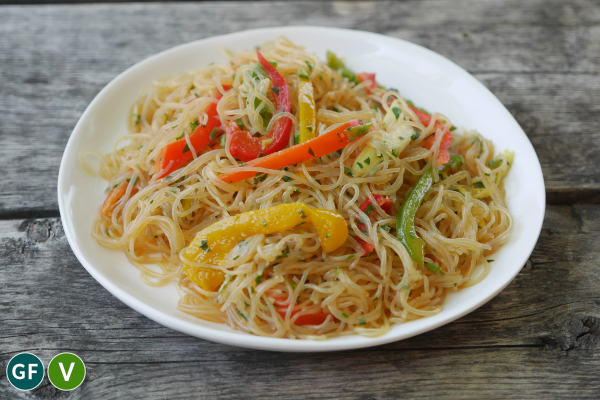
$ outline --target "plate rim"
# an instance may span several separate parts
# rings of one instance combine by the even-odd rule
[[[467,76],[479,89],[486,92],[491,101],[495,101],[514,122],[535,155],[535,173],[543,190],[539,194],[541,202],[541,217],[536,230],[537,234],[530,249],[523,260],[515,261],[524,265],[534,249],[540,235],[546,209],[546,201],[545,184],[539,159],[530,140],[518,123],[502,103],[485,85],[463,68],[449,59],[427,48],[405,40],[371,32],[350,29],[304,25],[294,26],[260,28],[234,32],[210,37],[181,44],[152,55],[137,62],[116,76],[100,90],[81,115],[70,136],[62,156],[59,171],[57,190],[61,222],[68,242],[77,259],[94,279],[113,295],[131,308],[152,320],[171,329],[196,337],[228,345],[263,350],[293,352],[324,352],[357,349],[382,345],[406,339],[437,328],[454,321],[482,306],[495,297],[511,283],[523,267],[515,269],[512,276],[491,292],[487,294],[483,300],[469,304],[458,312],[405,334],[395,335],[386,334],[373,338],[368,338],[357,335],[328,339],[324,341],[296,340],[256,336],[237,331],[222,331],[192,323],[172,315],[168,315],[139,300],[104,277],[81,252],[74,233],[69,228],[67,207],[63,188],[66,184],[66,158],[74,145],[76,133],[82,129],[83,122],[104,94],[135,70],[150,62],[186,47],[202,43],[218,42],[224,38],[252,34],[272,33],[273,36],[284,35],[289,31],[305,29],[365,36],[381,41],[400,42],[406,46],[413,46],[420,51],[424,51],[431,56],[451,65],[459,72]],[[346,341],[345,338],[358,338],[363,340]]]

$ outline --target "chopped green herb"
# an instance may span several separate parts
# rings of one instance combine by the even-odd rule
[[[309,72],[312,72],[313,67],[311,63],[309,61],[305,60],[306,65],[307,64]]]
[[[362,169],[363,169],[363,165],[359,162],[357,162],[357,165]]]
[[[502,165],[503,160],[502,159],[498,159],[496,160],[491,160],[488,162],[488,166],[491,168],[497,168]]]
[[[280,88],[278,87],[273,87],[272,90],[276,95],[278,95],[280,91]]]
[[[394,114],[397,120],[400,116],[401,112],[400,108],[396,107],[394,107],[393,106],[392,111]]]
[[[187,142],[184,148],[182,153],[184,154],[189,151],[190,151],[189,144],[188,146]]]
[[[310,130],[308,131],[313,132],[313,127],[311,126],[307,126],[307,130]]]
[[[294,135],[294,144],[299,144],[300,142],[300,133],[298,130]]]
[[[328,238],[330,237],[330,235],[328,232],[325,237]]]
[[[260,274],[262,275],[258,275],[255,280],[255,281],[258,286],[264,279],[264,275]]]
[[[475,188],[482,189],[486,188],[485,187],[483,183],[484,182],[478,181],[480,182],[474,182],[472,186]]]
[[[307,222],[302,222],[300,223],[295,226],[296,227],[298,227],[306,223]]]
[[[288,182],[292,181],[292,178],[288,176],[283,176],[283,180],[284,182]]]
[[[431,263],[426,263],[427,268],[431,271],[435,273],[439,272],[443,275],[445,275],[445,274],[441,269],[441,268]]]
[[[298,74],[299,78],[309,80],[310,78],[308,74],[302,70],[298,70]]]
[[[332,109],[333,111],[338,112],[339,112],[339,108],[338,110],[337,107],[333,106]]]
[[[377,296],[373,298],[372,301],[375,301],[379,298]]]
[[[211,251],[209,247],[208,246],[207,241],[208,240],[205,239],[201,240],[199,248],[204,250],[204,252],[209,252]]]
[[[354,257],[353,253],[352,255],[350,255],[345,259],[348,260],[352,258],[354,258]]]
[[[222,135],[220,141],[220,146],[223,150],[226,146],[226,135]]]
[[[359,319],[358,320],[360,325],[366,325],[366,321],[363,317],[359,317]]]
[[[276,61],[269,61],[270,64],[274,66],[273,67],[277,68],[278,64]]]
[[[150,203],[151,205],[153,202],[153,200],[151,200]]]
[[[237,122],[238,126],[242,129],[244,129],[244,125],[242,121],[240,120],[242,119],[238,119]]]
[[[285,258],[283,257],[288,257],[289,252],[290,250],[288,245],[287,244],[285,248],[282,252],[281,255],[277,256],[276,259]]]
[[[487,260],[488,263],[494,262],[496,260]]]
[[[457,285],[457,282],[454,282],[454,287],[458,286]]]
[[[416,129],[415,128],[414,133],[411,137],[412,140],[415,140],[419,138],[420,136],[420,132]]]
[[[299,209],[298,212],[301,216],[302,219],[303,217],[303,219],[307,217],[305,213],[302,209]]]
[[[238,255],[233,258],[234,261],[238,259],[240,256]]]
[[[310,146],[308,149],[308,152],[311,156],[316,157],[314,152]]]
[[[349,168],[345,167],[344,170],[345,170],[345,174],[348,176],[353,176],[353,173]]]
[[[369,157],[365,159],[364,162],[365,164],[370,165],[370,157]]]
[[[264,227],[268,226],[267,225],[267,223],[265,220],[262,225]]]
[[[219,131],[219,128],[214,128],[211,132],[209,137],[211,141],[212,140],[215,138]]]
[[[350,317],[345,313],[341,313],[341,316],[345,318],[346,318]]]
[[[257,173],[257,177],[254,178],[254,183],[255,185],[259,183],[265,181],[268,176],[268,174],[265,174]]]
[[[244,320],[248,321],[248,317],[242,313],[242,312],[237,309],[236,310],[237,312],[242,318],[243,316]]]
[[[191,132],[192,132],[198,127],[199,123],[199,122],[196,118],[196,120],[190,123]]]

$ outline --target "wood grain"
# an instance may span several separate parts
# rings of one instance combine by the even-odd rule
[[[592,0],[536,0],[525,2],[518,0],[459,1],[427,0],[395,2],[217,2],[162,4],[102,4],[0,7],[0,157],[3,161],[0,167],[0,219],[57,216],[56,183],[60,160],[70,133],[84,109],[104,85],[129,66],[153,54],[185,42],[241,30],[268,26],[295,25],[335,26],[376,32],[411,41],[429,48],[451,59],[472,73],[497,95],[525,130],[535,147],[542,164],[550,202],[597,202],[600,198],[600,178],[592,161],[600,157],[600,30],[600,3]]]
[[[600,257],[600,230],[596,222],[600,216],[600,205],[549,206],[540,239],[530,259],[531,266],[525,268],[507,288],[483,307],[453,323],[414,338],[370,349],[326,354],[290,354],[248,350],[212,343],[172,331],[142,316],[120,302],[94,281],[71,253],[58,218],[0,221],[0,375],[4,373],[7,361],[17,352],[31,350],[46,362],[60,351],[73,351],[82,357],[88,368],[88,376],[82,386],[70,394],[58,392],[47,382],[30,394],[17,392],[0,376],[0,398],[190,398],[357,398],[463,398],[467,399],[498,398],[536,399],[543,398],[597,398],[600,391],[598,376],[600,361],[600,274],[597,261]]]

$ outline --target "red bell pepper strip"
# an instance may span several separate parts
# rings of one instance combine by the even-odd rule
[[[265,293],[269,296],[275,298],[275,302],[276,309],[280,316],[284,319],[289,308],[293,307],[291,314],[291,317],[293,317],[300,312],[302,308],[297,306],[293,306],[293,304],[285,304],[287,298],[282,295],[273,293],[273,290],[269,290]],[[325,322],[326,318],[332,314],[322,311],[315,312],[317,313],[306,314],[298,316],[294,323],[297,325],[320,325]]]
[[[358,137],[367,133],[371,124],[363,124],[361,120],[355,119],[339,126],[317,137],[305,142],[284,149],[270,155],[252,160],[245,166],[252,167],[260,167],[274,170],[326,155],[345,147],[348,143]],[[239,172],[233,171],[221,176],[220,179],[227,183],[231,183],[238,182],[256,175],[256,173],[251,171]],[[235,129],[234,125],[238,125],[234,122],[230,122],[227,126],[227,133],[231,129]]]
[[[101,214],[107,217],[111,217],[116,203],[125,195],[129,183],[125,181],[121,183],[110,191],[101,208]],[[131,197],[139,191],[134,185],[130,193]]]
[[[439,151],[438,156],[436,160],[436,166],[447,164],[450,160],[450,154],[448,149],[453,140],[453,136],[449,130],[445,130],[439,147]],[[420,144],[425,148],[431,149],[435,141],[435,134],[431,135]]]
[[[443,133],[444,135],[440,144],[439,153],[436,162],[436,166],[444,165],[450,161],[450,155],[448,149],[452,141],[453,137],[450,131],[445,128],[439,120],[434,125],[436,129],[440,128],[444,128]],[[421,122],[426,126],[430,125],[431,119],[431,115],[414,107],[409,105],[410,109],[414,112]],[[424,148],[431,149],[435,140],[435,133],[423,141],[421,144]]]
[[[361,82],[368,80],[371,81],[371,84],[365,87],[366,90],[369,94],[378,87],[376,81],[376,74],[374,73],[363,72],[361,73],[356,74],[357,79]]]
[[[382,210],[388,214],[391,214],[392,200],[391,198],[386,197],[376,194],[372,195],[377,202],[377,203],[382,209]],[[372,223],[374,222],[376,216],[375,209],[372,205],[372,202],[370,198],[367,198],[361,205],[359,208],[367,215]],[[365,255],[370,254],[374,250],[374,246],[360,238],[356,238],[363,249]],[[357,226],[361,232],[364,232],[367,228],[366,224],[361,223],[357,219]]]
[[[245,131],[228,124],[226,133],[229,150],[232,156],[245,162],[256,159],[261,154],[268,155],[283,149],[287,146],[292,126],[292,120],[288,117],[283,117],[276,120],[270,132],[261,137],[257,137],[251,136],[249,132]],[[260,64],[269,76],[272,82],[273,92],[277,109],[277,112],[291,112],[290,98],[287,84],[285,80],[275,67],[264,58],[258,50],[257,52],[258,59]]]
[[[160,179],[174,171],[180,168],[193,157],[193,155],[187,143],[185,137],[163,147],[155,162],[154,174],[158,177],[155,179]],[[217,103],[212,103],[205,109],[208,116],[208,120],[206,124],[197,127],[189,137],[190,142],[197,154],[212,141],[211,134],[213,130],[221,127],[221,121],[217,109]],[[216,97],[219,101],[222,96],[219,91]],[[229,90],[229,87],[223,86],[224,90]]]

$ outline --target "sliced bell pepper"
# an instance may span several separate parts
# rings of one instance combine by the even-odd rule
[[[158,177],[155,179],[160,179],[179,169],[194,157],[184,137],[163,147],[155,162],[154,173]],[[211,103],[206,110],[208,117],[207,124],[197,127],[189,137],[190,142],[197,154],[205,147],[210,143],[215,136],[214,130],[221,128],[221,121],[217,109],[217,103]],[[216,97],[218,100],[223,96],[218,92]],[[224,86],[225,91],[230,88]]]
[[[275,299],[275,303],[276,309],[280,316],[285,319],[286,314],[289,308],[292,307],[291,317],[293,317],[303,309],[299,306],[295,306],[292,304],[287,304],[287,297],[281,294],[275,293],[271,288],[265,292],[266,295]],[[301,315],[295,320],[295,325],[321,325],[326,319],[331,314],[323,311],[317,311],[319,312]]]
[[[107,197],[103,203],[101,207],[101,214],[107,217],[111,217],[116,203],[125,195],[129,182],[124,181],[110,191]],[[130,195],[134,196],[138,191],[137,187],[134,186],[131,191]]]
[[[439,152],[436,161],[436,166],[444,165],[450,161],[450,157],[448,149],[453,139],[452,133],[444,127],[440,121],[436,121],[434,125],[435,129],[444,128],[443,133],[444,135],[440,144]],[[411,105],[409,107],[416,115],[423,124],[423,125],[428,126],[431,121],[431,115],[424,111],[418,109]],[[433,134],[423,141],[422,144],[423,148],[431,149],[435,140],[436,135]]]
[[[321,209],[312,209],[303,203],[292,203],[274,206],[267,209],[250,211],[231,217],[223,219],[209,226],[197,234],[184,253],[183,257],[191,262],[215,265],[223,265],[227,254],[240,242],[251,236],[259,234],[270,234],[292,229],[301,223],[308,222],[312,223],[318,234],[324,251],[331,252],[337,249],[346,241],[348,234],[346,222],[342,216],[332,211]],[[223,281],[223,273],[217,270],[201,267],[197,267],[184,263],[184,270],[189,279],[208,291],[215,291]]]
[[[416,213],[422,202],[426,193],[429,191],[433,183],[433,175],[432,170],[430,167],[417,181],[415,185],[408,193],[403,203],[397,216],[397,222],[396,226],[398,239],[404,246],[413,260],[422,267],[424,267],[424,248],[425,244],[423,240],[416,235],[414,220]]]
[[[299,104],[299,121],[300,127],[299,138],[299,142],[302,143],[314,138],[316,135],[316,116],[315,118],[316,111],[313,86],[309,79],[301,75],[300,79],[299,92],[299,96],[298,100]]]
[[[446,164],[450,161],[450,154],[448,149],[453,139],[453,135],[449,130],[445,130],[439,148],[439,152],[436,161],[435,165],[438,166]],[[431,149],[435,141],[436,134],[432,134],[420,144],[425,148]]]
[[[372,223],[375,221],[376,216],[375,209],[370,198],[366,198],[359,208],[367,215]],[[382,196],[375,193],[373,196],[377,203],[382,209],[382,210],[388,214],[391,214],[392,199],[387,197]],[[374,250],[374,246],[360,238],[356,238],[364,251],[365,255],[370,254]],[[357,226],[361,232],[364,232],[367,228],[366,224],[364,224],[357,220]]]
[[[366,134],[371,127],[371,123],[363,124],[362,120],[355,119],[339,126],[317,137],[308,141],[282,150],[278,152],[264,157],[258,158],[248,163],[246,166],[266,168],[274,170],[326,155],[345,147],[348,143],[362,135]],[[257,174],[251,171],[239,172],[234,171],[225,174],[220,177],[225,183],[234,183],[254,176]],[[232,124],[236,122],[230,122],[227,128]]]
[[[261,153],[267,155],[283,149],[287,146],[292,126],[292,120],[288,117],[282,117],[275,121],[270,132],[261,137],[257,137],[251,136],[249,132],[242,130],[239,126],[228,123],[226,131],[227,139],[229,150],[232,156],[243,161],[247,162],[258,158]],[[258,60],[260,64],[267,73],[271,79],[273,92],[277,109],[277,112],[290,112],[291,108],[288,87],[286,81],[276,68],[263,57],[259,51],[257,51]]]
[[[370,94],[371,93],[378,87],[376,81],[376,74],[374,73],[363,72],[361,73],[356,74],[358,81],[363,82],[369,80],[371,83],[367,86],[365,86],[366,91]]]

